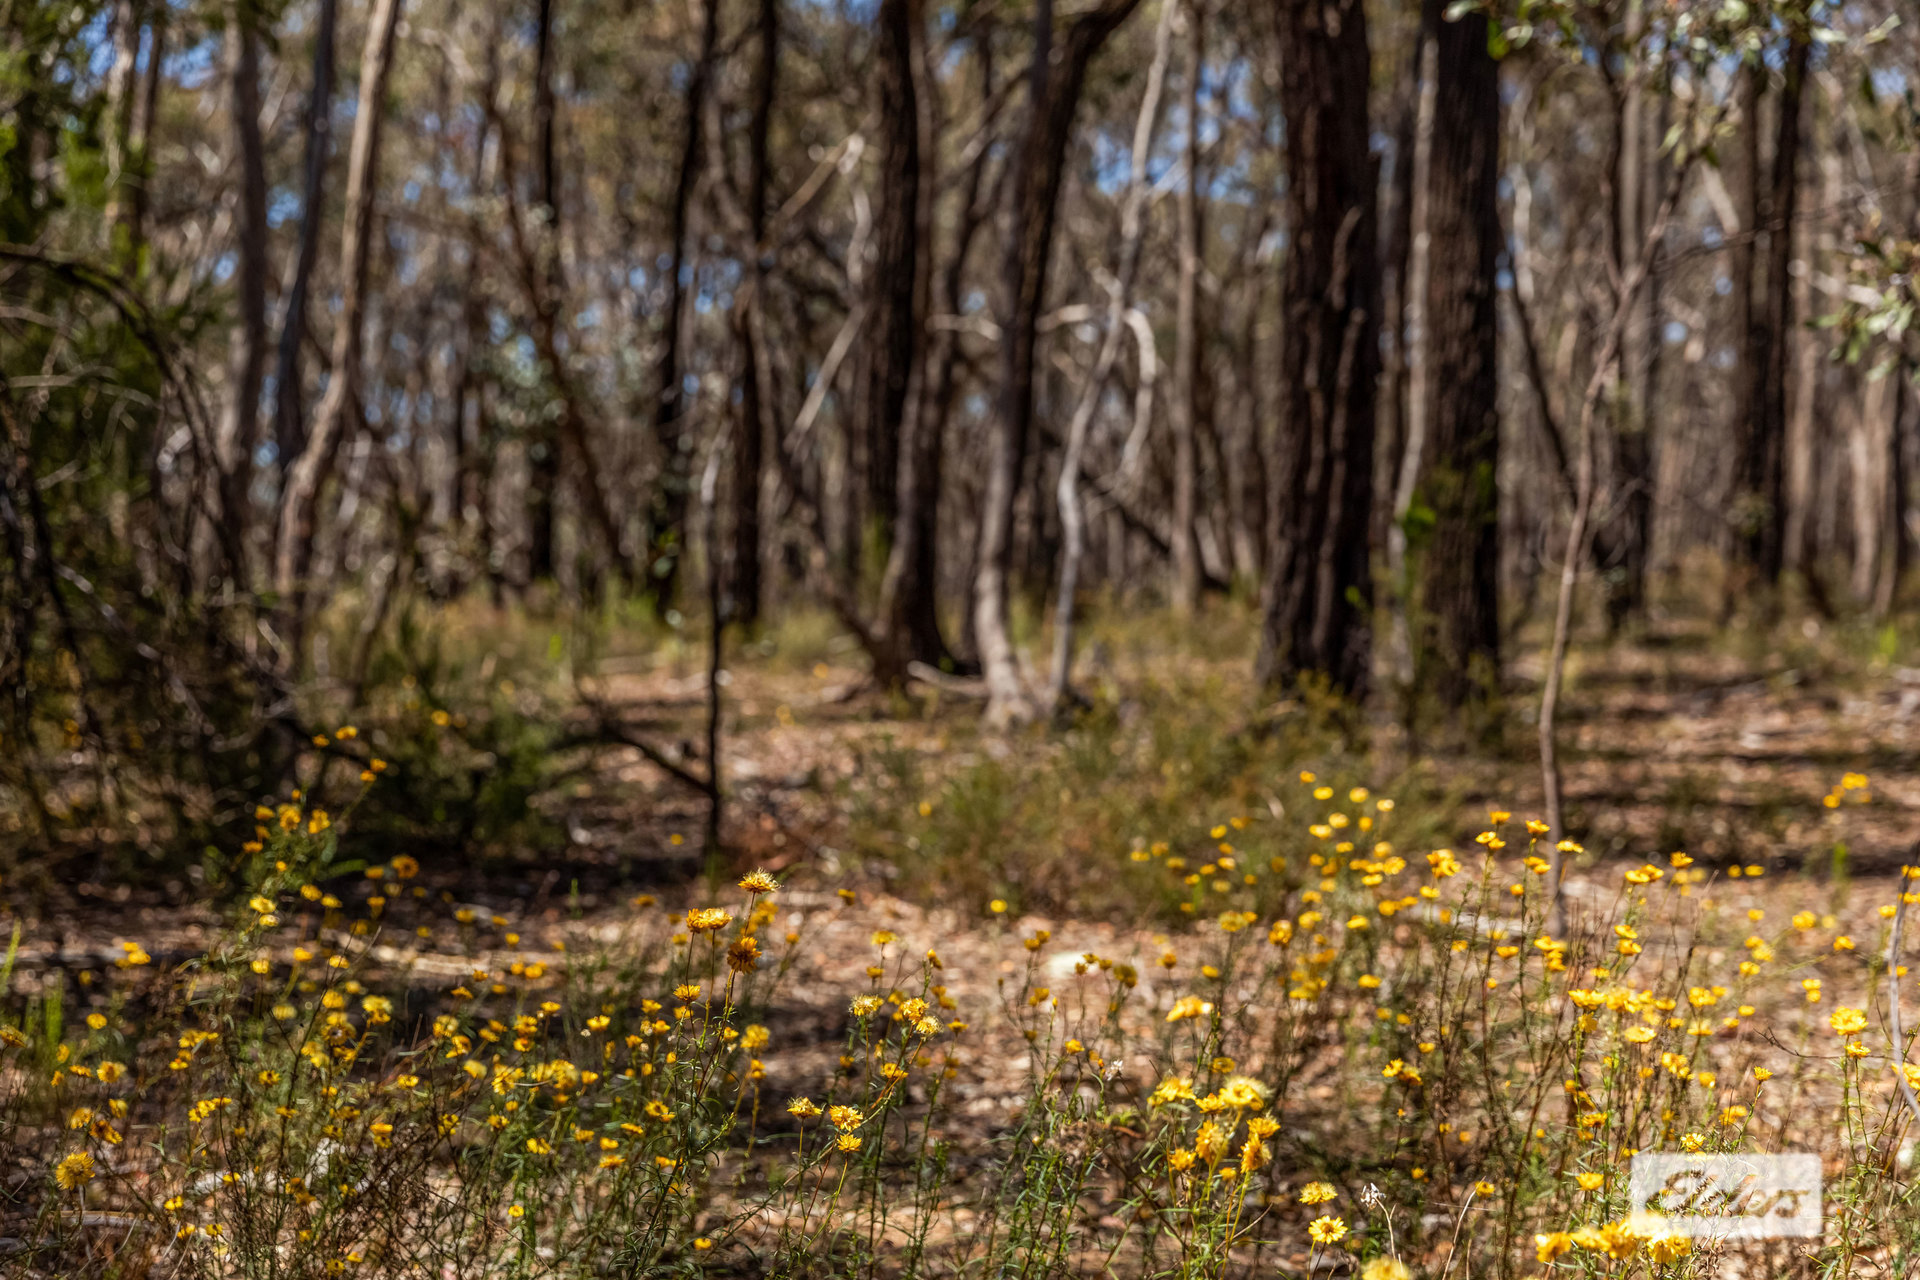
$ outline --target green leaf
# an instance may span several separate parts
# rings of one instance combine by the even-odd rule
[[[15,965],[22,933],[22,925],[16,920],[13,926],[11,938],[4,960],[0,962],[0,995],[4,995],[8,988],[12,971]]]
[[[1416,499],[1409,506],[1401,524],[1410,544],[1421,545],[1437,524],[1437,514],[1434,508]]]

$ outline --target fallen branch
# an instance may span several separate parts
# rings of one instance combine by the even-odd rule
[[[908,675],[912,678],[947,693],[980,700],[987,700],[988,690],[984,679],[954,676],[918,661],[910,661],[907,666]]]
[[[711,781],[691,771],[657,747],[636,735],[598,703],[577,688],[583,703],[594,713],[593,732],[572,736],[556,746],[562,750],[566,747],[602,744],[622,745],[630,748],[675,780],[702,796],[711,799],[714,789]]]

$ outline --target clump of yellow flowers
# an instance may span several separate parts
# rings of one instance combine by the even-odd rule
[[[1022,918],[1014,885],[977,905],[982,923],[950,941],[837,885],[796,894],[763,869],[674,907],[642,894],[614,930],[575,928],[427,888],[418,858],[347,861],[353,801],[326,809],[302,794],[261,805],[238,864],[231,925],[199,954],[160,962],[133,938],[84,990],[89,1013],[72,1020],[49,990],[15,990],[0,1007],[0,1113],[45,1174],[40,1222],[75,1273],[182,1268],[208,1274],[394,1275],[563,1276],[760,1267],[785,1275],[1064,1273],[1195,1276],[1337,1271],[1382,1280],[1446,1274],[1457,1251],[1491,1275],[1690,1274],[1700,1255],[1631,1216],[1626,1174],[1636,1153],[1818,1150],[1844,1172],[1829,1194],[1828,1262],[1915,1248],[1912,1165],[1915,992],[1894,933],[1920,899],[1920,866],[1838,896],[1747,863],[1673,853],[1598,861],[1577,840],[1503,808],[1441,842],[1373,787],[1301,773],[1282,802],[1142,835],[1102,870],[1140,885],[1138,932]],[[1871,791],[1850,773],[1819,801],[1836,824]],[[93,1236],[106,1221],[136,1223],[107,1250]],[[1567,891],[1551,883],[1552,855],[1576,870]]]

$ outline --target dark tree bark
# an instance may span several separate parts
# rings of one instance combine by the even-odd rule
[[[1653,460],[1650,416],[1652,404],[1646,385],[1652,362],[1651,303],[1637,300],[1623,335],[1618,373],[1609,389],[1607,422],[1612,442],[1607,490],[1613,495],[1614,518],[1595,527],[1592,540],[1594,558],[1604,577],[1605,610],[1610,634],[1641,612],[1652,508]],[[1601,62],[1613,112],[1611,143],[1605,175],[1610,202],[1608,236],[1610,270],[1619,277],[1630,255],[1638,251],[1643,229],[1652,215],[1645,194],[1649,173],[1646,142],[1647,111],[1643,57],[1644,10],[1640,0],[1628,0],[1618,52],[1625,74],[1615,74],[1611,57]]]
[[[1609,626],[1616,630],[1632,619],[1644,617],[1652,542],[1658,442],[1658,389],[1663,341],[1660,332],[1663,246],[1656,246],[1638,316],[1630,328],[1623,361],[1628,387],[1614,484],[1620,509],[1616,580],[1607,595]],[[1650,132],[1640,120],[1637,145],[1622,163],[1633,162],[1634,200],[1621,202],[1623,211],[1632,211],[1631,235],[1622,241],[1628,253],[1651,221],[1658,195],[1658,177],[1667,162],[1656,148],[1666,129],[1668,97],[1659,92]],[[1629,106],[1643,113],[1646,107],[1644,91],[1637,102],[1629,94]]]
[[[275,438],[278,459],[284,468],[303,450],[306,440],[302,363],[312,271],[317,260],[329,147],[338,0],[319,0],[313,51],[313,83],[307,109],[302,214],[290,284],[286,288],[275,370],[276,417]]]
[[[761,385],[759,354],[752,349],[763,326],[748,324],[748,308],[764,308],[767,275],[760,245],[767,228],[769,180],[769,141],[777,75],[779,10],[778,0],[758,0],[758,55],[753,72],[751,113],[748,131],[748,167],[745,202],[754,259],[748,268],[752,286],[744,304],[736,308],[737,334],[746,353],[740,384],[741,395],[734,443],[732,492],[734,512],[726,594],[729,618],[750,629],[758,623],[762,605],[762,561],[760,508],[766,439],[764,401],[772,390]]]
[[[1787,411],[1786,376],[1793,323],[1789,269],[1798,184],[1796,172],[1801,136],[1801,99],[1811,46],[1807,31],[1797,26],[1791,28],[1777,110],[1775,144],[1766,194],[1761,198],[1757,143],[1749,143],[1749,171],[1755,203],[1753,229],[1756,240],[1763,236],[1758,301],[1749,306],[1744,380],[1748,386],[1738,474],[1736,517],[1740,522],[1737,556],[1759,585],[1777,584],[1784,563],[1785,469]],[[1750,139],[1758,135],[1756,115],[1747,124]],[[1749,70],[1748,76],[1764,76],[1762,68]],[[1758,103],[1757,84],[1749,99]],[[1735,275],[1736,294],[1743,278]]]
[[[966,649],[972,638],[972,591],[964,593],[966,609],[953,648],[942,639],[936,597],[938,583],[938,495],[943,491],[944,439],[958,389],[962,350],[958,330],[945,328],[924,338],[928,347],[918,388],[911,400],[914,428],[908,457],[914,474],[902,477],[903,492],[915,495],[904,503],[887,574],[893,588],[883,588],[890,636],[909,634],[924,661],[941,669],[977,672],[977,657]],[[926,313],[952,314],[959,309],[971,249],[1001,201],[998,194],[1007,181],[1004,169],[993,183],[986,182],[989,152],[982,147],[965,169],[957,204],[960,211],[948,255],[939,273],[928,266],[930,290]],[[991,32],[983,30],[973,40],[981,101],[993,101],[1001,92]],[[934,178],[930,164],[923,169],[921,222],[929,265],[934,259],[928,206]],[[935,80],[923,40],[921,70],[927,83]],[[971,584],[977,567],[977,541],[963,579]],[[929,98],[924,105],[930,113],[938,98]]]
[[[1495,694],[1498,688],[1500,648],[1497,586],[1499,553],[1496,264],[1501,245],[1497,198],[1500,129],[1499,68],[1488,49],[1487,19],[1477,12],[1447,22],[1445,0],[1423,0],[1425,38],[1434,42],[1437,83],[1428,192],[1429,266],[1425,319],[1429,368],[1426,464],[1417,492],[1434,519],[1419,560],[1423,611],[1415,668],[1417,681],[1450,710]]]
[[[921,20],[919,0],[881,0],[876,18],[874,100],[879,109],[878,186],[873,229],[874,256],[868,272],[869,313],[864,333],[857,412],[867,465],[865,475],[867,516],[890,543],[896,516],[906,498],[900,491],[901,465],[910,447],[905,437],[910,381],[922,346],[926,281],[921,244],[921,123],[913,65],[915,25]]]
[[[644,575],[645,593],[656,613],[663,613],[671,605],[684,553],[691,472],[691,441],[687,439],[682,381],[682,345],[687,291],[684,280],[691,203],[700,168],[703,118],[718,36],[718,0],[703,0],[700,44],[686,93],[681,152],[669,216],[668,294],[652,424],[660,467],[648,508]]]
[[[1287,223],[1292,233],[1282,283],[1281,413],[1276,457],[1270,465],[1273,530],[1263,602],[1262,637],[1255,673],[1262,686],[1274,689],[1312,672],[1351,694],[1364,688],[1369,662],[1369,552],[1379,315],[1376,234],[1377,174],[1368,146],[1369,46],[1362,0],[1280,0],[1277,6],[1281,103],[1286,125]]]
[[[951,348],[933,373],[934,391],[928,391],[926,322],[931,286],[928,193],[932,177],[921,135],[927,126],[915,72],[916,58],[925,52],[917,36],[922,18],[920,0],[883,0],[880,10],[878,98],[886,106],[882,147],[880,197],[875,226],[874,313],[868,322],[869,360],[865,393],[870,457],[881,456],[881,439],[891,437],[895,457],[892,489],[876,512],[888,513],[891,543],[882,582],[875,678],[898,684],[913,660],[937,667],[953,665],[940,629],[936,599],[938,581],[937,544],[944,422],[954,369]],[[967,251],[979,222],[975,211],[982,165],[972,165],[962,188],[962,221],[946,283],[946,296],[956,295]],[[991,57],[983,48],[983,97],[991,94]]]
[[[266,311],[267,240],[267,185],[260,123],[259,38],[249,6],[237,3],[228,13],[230,109],[239,169],[236,272],[237,319],[229,365],[228,395],[219,429],[222,536],[233,572],[244,573],[254,455],[260,443],[259,404],[269,341]]]
[[[1102,45],[1136,7],[1140,0],[1105,0],[1072,23],[1056,56],[1052,0],[1038,0],[1025,118],[1008,156],[1013,169],[1008,191],[1000,306],[1002,334],[999,396],[988,439],[989,456],[974,579],[974,626],[989,694],[987,721],[999,725],[1032,718],[1034,706],[1017,670],[1007,616],[1014,513],[1033,415],[1036,329],[1045,288],[1067,144],[1089,64]]]
[[[1914,551],[1910,520],[1912,463],[1916,416],[1916,361],[1904,353],[1888,377],[1895,379],[1891,428],[1889,434],[1889,508],[1886,514],[1889,544],[1873,606],[1876,618],[1889,617],[1895,603],[1895,596],[1912,563]],[[1910,150],[1903,168],[1901,184],[1906,204],[1907,235],[1920,239],[1920,150]]]
[[[534,246],[551,285],[551,266],[558,253],[559,215],[555,137],[556,106],[553,84],[553,38],[554,0],[537,0],[535,69],[532,99],[534,187],[531,211]],[[526,504],[528,527],[527,577],[531,582],[547,579],[554,575],[555,495],[561,476],[561,444],[553,421],[546,419],[536,422],[530,449]]]
[[[1729,425],[1737,453],[1731,520],[1733,527],[1733,554],[1736,562],[1744,555],[1749,535],[1759,527],[1746,474],[1747,443],[1758,413],[1759,377],[1755,365],[1756,332],[1763,316],[1755,295],[1754,270],[1764,175],[1761,167],[1759,110],[1766,82],[1765,69],[1750,66],[1741,69],[1737,88],[1739,120],[1733,177],[1744,225],[1731,230],[1727,265],[1731,283],[1729,324],[1738,361],[1729,385]],[[1723,612],[1730,610],[1739,591],[1731,575]]]

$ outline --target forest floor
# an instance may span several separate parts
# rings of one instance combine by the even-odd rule
[[[726,878],[762,866],[782,878],[782,925],[803,935],[768,1020],[778,1052],[768,1057],[768,1097],[807,1092],[832,1073],[849,1025],[843,994],[872,960],[875,930],[897,933],[905,958],[938,950],[952,1000],[982,1028],[956,1047],[955,1110],[979,1122],[954,1155],[956,1176],[989,1164],[990,1144],[1023,1103],[1026,1053],[1011,1018],[986,1016],[1021,984],[1020,939],[1048,931],[1033,963],[1064,988],[1087,952],[1137,964],[1150,1008],[1158,958],[1179,922],[1073,908],[1073,893],[1054,893],[996,916],[940,879],[915,875],[915,860],[957,856],[938,829],[972,820],[942,795],[985,766],[1011,777],[1051,778],[1062,735],[1038,729],[1006,741],[978,733],[976,704],[947,690],[892,698],[866,688],[852,656],[812,663],[743,663],[729,670],[723,773],[728,783]],[[1887,880],[1920,835],[1920,746],[1909,723],[1920,704],[1920,669],[1818,649],[1750,654],[1683,633],[1579,654],[1564,729],[1569,820],[1591,855],[1574,866],[1568,890],[1576,911],[1617,891],[1620,869],[1685,849],[1718,874],[1704,893],[1779,921],[1799,910],[1829,913],[1822,930],[1856,931],[1870,948],[1882,886],[1845,883]],[[705,899],[699,842],[705,802],[631,751],[603,751],[548,801],[559,841],[522,857],[422,861],[423,912],[400,917],[372,959],[422,997],[423,1010],[474,964],[498,966],[672,929],[675,911]],[[85,883],[26,921],[17,980],[33,985],[110,964],[135,939],[163,965],[198,953],[221,927],[222,907],[179,892]],[[1404,733],[1374,724],[1349,765],[1422,797],[1435,840],[1468,848],[1491,807],[1534,816],[1541,794],[1531,727],[1516,713],[1502,744],[1480,751],[1409,752]],[[633,730],[663,744],[698,740],[705,681],[693,657],[627,664],[595,679],[595,695]],[[1123,706],[1152,686],[1206,690],[1198,715],[1254,706],[1243,662],[1189,655],[1176,682],[1164,654],[1096,644],[1087,680]],[[1265,719],[1282,740],[1306,711],[1285,704],[1219,727],[1228,738]],[[1824,802],[1850,770],[1869,775],[1872,803],[1833,810]],[[1522,659],[1513,671],[1512,707],[1530,706],[1537,668]],[[453,903],[483,914],[480,936],[453,925]],[[1233,794],[1267,798],[1278,818],[1283,778]],[[1297,1083],[1309,1098],[1334,1094],[1310,1072]],[[1195,801],[1217,812],[1224,792]],[[1020,840],[1004,823],[989,838]],[[965,1208],[947,1226],[964,1234]]]
[[[1920,841],[1920,668],[1819,643],[1748,651],[1679,626],[1653,638],[1575,651],[1561,728],[1568,824],[1590,855],[1572,870],[1575,879],[1684,849],[1710,868],[1761,866],[1799,882],[1891,875]],[[856,652],[836,643],[813,664],[749,660],[728,668],[722,770],[728,795],[722,877],[759,866],[817,894],[852,887],[887,911],[956,942],[985,920],[985,902],[958,902],[915,870],[933,857],[944,809],[912,833],[941,788],[988,764],[998,777],[1040,777],[1062,751],[1061,735],[1040,729],[1005,740],[980,733],[971,699],[924,687],[903,698],[868,686]],[[543,800],[555,835],[550,846],[492,858],[436,859],[424,853],[422,884],[437,895],[526,921],[590,929],[622,914],[637,891],[676,901],[702,893],[704,800],[628,749],[595,751]],[[1492,746],[1415,749],[1396,725],[1363,725],[1344,756],[1352,776],[1420,794],[1435,843],[1468,844],[1492,808],[1531,818],[1543,805],[1530,711],[1537,697],[1538,657],[1521,654],[1509,671],[1509,722]],[[15,904],[27,918],[22,961],[71,968],[112,958],[117,940],[137,934],[156,957],[195,949],[220,917],[187,883],[146,886],[82,882],[46,901]],[[1258,707],[1242,660],[1095,641],[1082,676],[1125,715],[1144,689],[1200,690],[1192,717],[1240,717],[1219,726],[1220,735],[1288,734],[1299,707]],[[634,732],[691,757],[703,730],[704,677],[692,653],[609,662],[591,684],[597,700]],[[1114,916],[1096,909],[1078,926],[1055,893],[1037,903],[1058,935],[1081,929],[1113,946]],[[1843,836],[1824,800],[1850,771],[1870,778],[1871,805],[1847,805]],[[1236,781],[1232,796],[1279,811],[1279,777]],[[1059,837],[1057,830],[1020,832],[1020,813],[1000,814],[1001,834],[1016,844]],[[1302,728],[1303,750],[1282,755],[1312,765],[1316,734]],[[1200,794],[1193,803],[1217,808],[1225,796]],[[1139,830],[1133,844],[1167,834]],[[1124,855],[1125,848],[1069,852]]]

